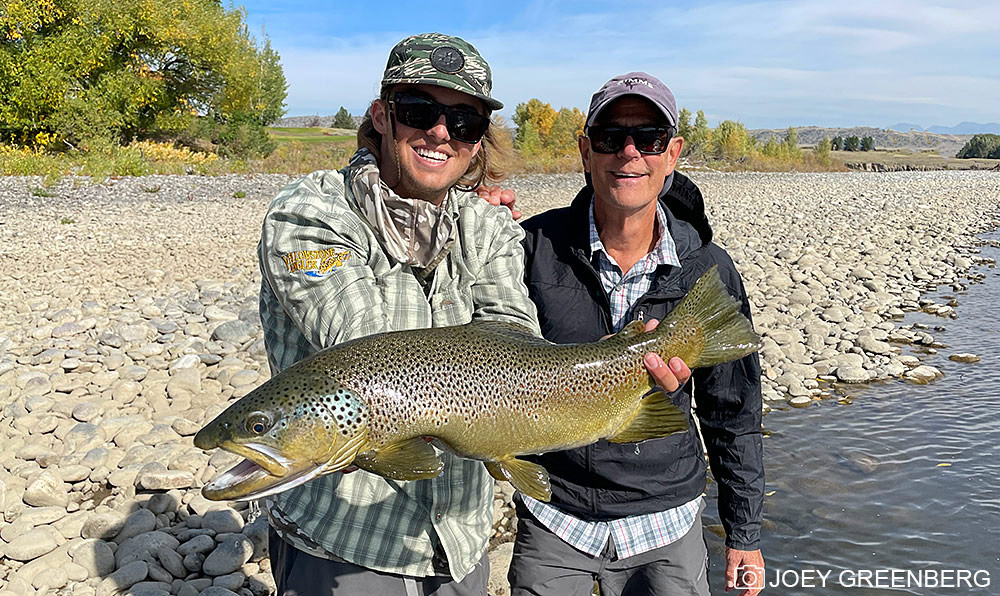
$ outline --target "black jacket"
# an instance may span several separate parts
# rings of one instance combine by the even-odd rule
[[[552,505],[585,520],[604,520],[668,510],[698,497],[706,488],[706,467],[700,439],[692,417],[688,432],[638,444],[616,444],[603,441],[585,447],[531,457],[548,470],[552,483]],[[758,549],[763,500],[764,480],[761,422],[760,362],[756,353],[734,362],[693,371],[696,410],[714,476],[719,484],[719,513],[727,535],[727,546],[748,551]],[[525,222],[526,281],[536,306],[543,336],[556,343],[591,342],[611,332],[610,302],[590,261],[589,210],[593,189],[588,185],[582,189],[569,207],[547,211]],[[742,302],[744,315],[751,315],[741,278],[728,254],[714,242],[699,188],[686,177],[676,172],[660,200],[666,208],[669,227],[682,267],[661,266],[649,291],[634,305],[633,317],[664,319],[702,274],[715,264],[729,292]],[[690,413],[692,382],[671,395],[678,406]]]

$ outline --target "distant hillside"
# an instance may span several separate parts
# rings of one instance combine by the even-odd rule
[[[271,126],[277,127],[290,128],[299,128],[320,127],[331,128],[335,117],[332,115],[324,116],[313,115],[309,116],[295,116],[283,118]],[[363,118],[362,116],[352,116],[355,128],[359,126]]]
[[[891,130],[905,132],[914,129],[918,131],[925,131],[924,127],[920,125],[911,123],[901,122],[902,123],[893,124],[887,128]]]
[[[896,149],[917,152],[932,150],[945,157],[953,157],[958,151],[972,136],[971,134],[938,134],[930,132],[916,131],[903,132],[869,127],[839,128],[806,127],[796,127],[800,145],[816,145],[824,137],[828,138],[856,136],[860,138],[867,136],[873,137],[876,149]],[[779,141],[784,139],[787,129],[759,129],[749,131],[760,142],[765,142],[773,136]]]
[[[970,135],[986,133],[1000,134],[1000,124],[994,122],[986,123],[963,122],[952,127],[938,126],[932,126],[927,129],[928,132],[943,134],[955,134]]]
[[[965,135],[970,135],[986,133],[1000,134],[1000,124],[993,122],[987,123],[965,122],[960,123],[954,126],[945,126],[937,125],[926,128],[916,124],[903,122],[892,125],[888,128],[892,130],[905,132],[914,129],[918,131],[923,131],[940,134]]]

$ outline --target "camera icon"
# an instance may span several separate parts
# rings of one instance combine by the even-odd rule
[[[764,588],[764,571],[763,567],[751,564],[737,566],[736,573],[737,587],[760,589]]]

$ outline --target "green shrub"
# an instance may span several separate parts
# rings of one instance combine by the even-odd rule
[[[755,140],[751,137],[743,124],[733,120],[725,120],[711,133],[709,141],[710,151],[713,158],[730,161],[744,160],[755,147]]]
[[[333,121],[332,126],[336,128],[355,129],[354,122],[352,117],[345,107],[341,106],[340,109],[335,116]]]
[[[973,136],[956,154],[956,158],[988,158],[986,157],[1000,158],[1000,135],[992,134],[979,134]]]
[[[814,154],[821,164],[825,165],[829,165],[831,160],[831,149],[832,143],[827,137],[823,137],[815,149]]]
[[[53,135],[76,146],[94,136],[125,143],[134,139],[176,134],[186,129],[190,120],[197,117],[226,118],[240,112],[253,113],[264,125],[274,121],[282,115],[287,87],[278,57],[266,39],[261,45],[247,31],[245,10],[214,0],[186,0],[182,2],[157,2],[149,0],[16,0],[0,5],[0,119],[4,140],[35,147],[39,133]]]

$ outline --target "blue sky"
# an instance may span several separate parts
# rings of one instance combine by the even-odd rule
[[[557,107],[587,107],[591,94],[612,76],[639,69],[659,77],[673,90],[680,106],[704,110],[712,125],[723,119],[737,119],[751,128],[866,125],[884,127],[903,121],[926,126],[1000,120],[1000,1],[852,0],[734,2],[608,2],[545,0],[530,2],[405,2],[393,3],[292,0],[280,3],[256,0],[244,2],[249,26],[259,37],[262,27],[281,56],[288,84],[287,115],[334,114],[341,105],[360,115],[376,93],[388,52],[397,41],[415,32],[438,31],[466,38],[480,50],[493,69],[494,95],[507,105],[502,114],[509,118],[517,103],[536,97]]]

